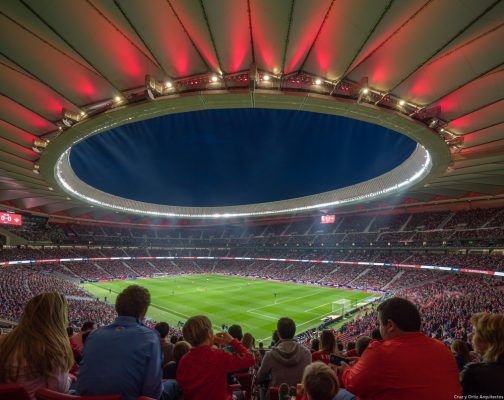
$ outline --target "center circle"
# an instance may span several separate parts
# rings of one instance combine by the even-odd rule
[[[104,192],[132,200],[165,205],[199,207],[220,207],[268,202],[295,198],[338,189],[377,177],[402,164],[413,152],[417,143],[409,138],[384,127],[345,117],[301,111],[245,108],[206,110],[167,115],[122,126],[89,138],[72,147],[70,163],[77,176],[86,183]]]

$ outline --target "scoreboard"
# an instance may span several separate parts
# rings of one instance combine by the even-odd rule
[[[335,221],[335,215],[324,215],[322,216],[321,217],[321,223],[324,224],[333,224]]]
[[[15,214],[3,212],[0,212],[0,225],[12,225],[21,226],[22,224],[22,216],[19,214]]]

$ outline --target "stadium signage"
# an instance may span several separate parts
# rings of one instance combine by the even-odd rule
[[[15,214],[3,212],[1,212],[0,215],[0,223],[4,225],[9,225],[22,226],[22,216],[19,214]]]

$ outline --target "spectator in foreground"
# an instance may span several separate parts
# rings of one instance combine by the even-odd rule
[[[277,324],[277,332],[280,339],[275,347],[274,347],[266,354],[258,371],[257,378],[257,382],[265,382],[269,380],[270,386],[279,386],[282,382],[294,387],[301,381],[305,367],[311,363],[311,352],[305,347],[293,339],[295,334],[296,328],[295,322],[289,318],[280,318]]]
[[[133,400],[142,395],[158,399],[163,395],[162,399],[174,399],[178,390],[174,381],[167,381],[163,389],[161,363],[162,359],[159,336],[156,332],[142,325],[143,320],[150,304],[150,295],[147,289],[137,285],[130,285],[117,296],[115,307],[118,316],[112,324],[93,331],[86,340],[84,353],[77,382],[77,392],[82,395],[94,395],[121,394],[125,400]]]
[[[188,342],[184,341],[180,341],[175,344],[173,351],[173,360],[166,364],[163,371],[163,379],[176,379],[176,372],[180,361],[185,354],[190,350],[191,346]]]
[[[321,362],[315,362],[305,368],[302,380],[302,391],[303,395],[302,399],[311,400],[354,400],[356,397],[344,389],[340,389],[338,381],[334,372],[329,366]]]
[[[331,354],[335,353],[336,349],[336,340],[332,331],[327,329],[326,329],[321,332],[320,337],[320,343],[321,347],[320,351],[312,353],[312,362],[320,361],[328,365]]]
[[[438,399],[454,399],[456,395],[461,395],[461,389],[458,379],[458,370],[454,357],[444,344],[427,336],[420,332],[421,320],[419,312],[415,305],[408,300],[396,297],[388,299],[378,306],[378,320],[383,341],[372,341],[358,362],[351,367],[344,363],[340,368],[342,375],[342,382],[345,388],[363,400],[369,399],[378,400],[406,399],[411,400]]]
[[[163,356],[163,368],[171,361],[173,361],[173,354],[174,344],[168,341],[167,338],[170,328],[167,322],[160,322],[155,325],[154,329],[159,333],[160,337],[160,343]]]
[[[474,398],[489,398],[493,395],[495,398],[504,396],[504,352],[504,315],[500,314],[484,313],[479,313],[472,316],[471,321],[473,328],[473,333],[472,342],[475,349],[482,357],[483,363],[478,363],[468,364],[461,374],[461,380],[464,396],[474,396]]]
[[[224,400],[231,399],[232,395],[228,391],[226,378],[228,373],[253,366],[255,362],[253,355],[236,339],[226,332],[217,333],[214,337],[211,321],[205,316],[193,316],[184,324],[183,331],[184,339],[188,341],[192,347],[179,363],[177,370],[177,381],[180,385],[185,400],[203,400],[214,399]],[[228,352],[211,346],[233,346],[234,352]]]
[[[33,400],[35,391],[42,386],[61,393],[68,392],[70,384],[68,372],[73,364],[73,356],[66,328],[67,324],[67,302],[63,295],[56,293],[43,293],[34,297],[26,304],[21,320],[11,333],[2,337],[0,344],[0,383],[16,383],[23,386]]]
[[[456,360],[459,370],[462,371],[465,365],[470,362],[470,352],[467,343],[461,340],[454,340],[451,345],[451,350]]]

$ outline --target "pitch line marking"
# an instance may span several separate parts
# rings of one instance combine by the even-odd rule
[[[292,298],[282,301],[280,301],[256,308],[247,310],[245,311],[249,312],[263,309],[264,308],[280,304],[288,303],[294,301],[304,298],[316,295],[320,295],[323,291],[317,291],[319,292],[310,293],[306,295],[298,297]]]

